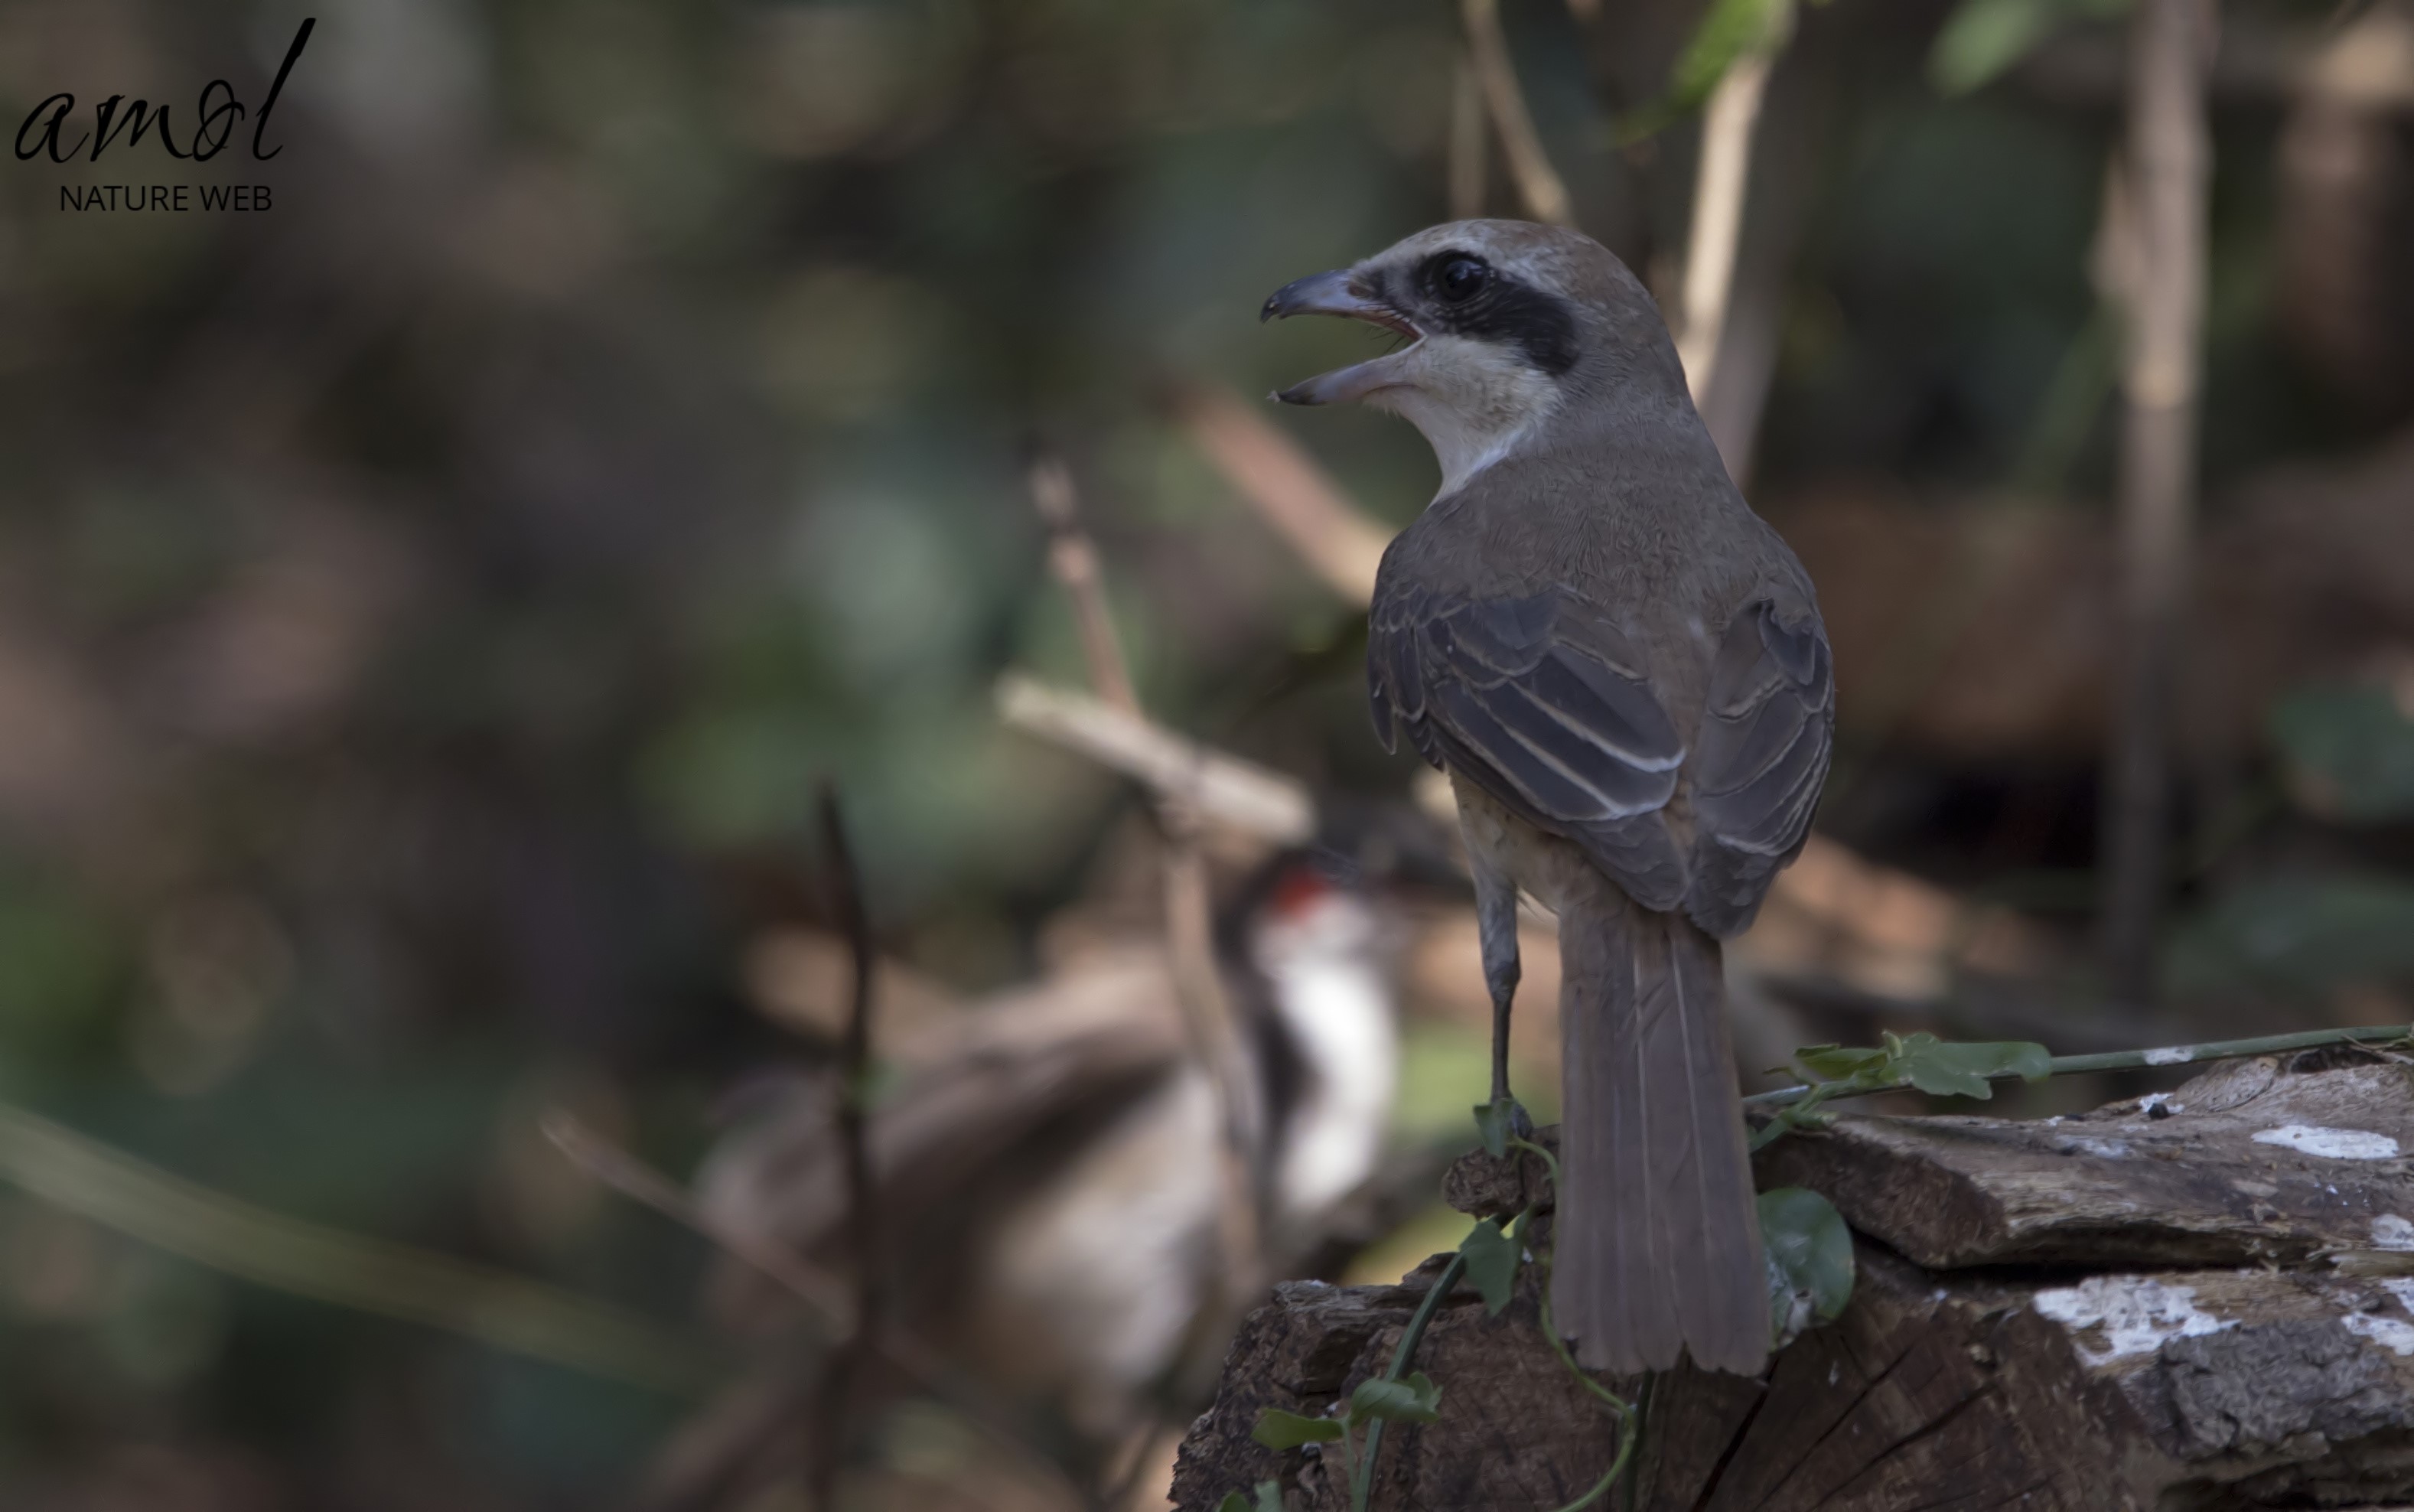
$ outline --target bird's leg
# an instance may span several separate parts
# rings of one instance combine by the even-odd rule
[[[1495,1156],[1505,1155],[1510,1138],[1528,1138],[1532,1131],[1531,1120],[1511,1094],[1508,1077],[1511,1018],[1514,996],[1521,973],[1517,922],[1517,887],[1504,870],[1477,854],[1472,868],[1476,884],[1479,934],[1484,978],[1493,1008],[1493,1030],[1490,1102],[1475,1111],[1486,1149]]]

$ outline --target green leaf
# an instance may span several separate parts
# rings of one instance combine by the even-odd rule
[[[1268,1480],[1258,1484],[1253,1501],[1237,1491],[1229,1493],[1217,1505],[1216,1512],[1286,1512],[1278,1481]]]
[[[1848,1049],[1832,1043],[1802,1048],[1796,1052],[1795,1059],[1811,1077],[1825,1080],[1844,1080],[1853,1078],[1865,1070],[1873,1070],[1887,1059],[1887,1052],[1877,1049]]]
[[[1794,8],[1793,0],[1715,0],[1674,65],[1668,92],[1660,99],[1638,109],[1617,127],[1617,141],[1630,143],[1650,136],[1702,107],[1730,69],[1749,55],[1780,50],[1791,35]]]
[[[1488,1315],[1498,1315],[1510,1302],[1520,1259],[1520,1244],[1505,1232],[1496,1218],[1477,1224],[1467,1235],[1459,1249],[1466,1259],[1466,1275],[1483,1299]]]
[[[1352,1394],[1349,1410],[1352,1420],[1423,1423],[1438,1421],[1438,1389],[1425,1373],[1419,1370],[1402,1382],[1375,1378],[1363,1383]]]
[[[1980,87],[2017,65],[2057,30],[2073,21],[2111,19],[2128,10],[2128,0],[1964,0],[1941,28],[1930,54],[1928,69],[1931,82],[1943,95],[1960,95]]]
[[[1251,1435],[1254,1441],[1268,1448],[1282,1451],[1310,1444],[1334,1442],[1345,1436],[1345,1425],[1337,1418],[1307,1416],[1274,1408],[1267,1408],[1262,1411]]]
[[[1930,1095],[1990,1099],[1989,1078],[2016,1074],[2032,1081],[2049,1074],[2051,1057],[2044,1046],[2030,1042],[1945,1042],[1925,1031],[1906,1036],[1886,1033],[1883,1049],[1849,1049],[1834,1045],[1811,1046],[1797,1052],[1796,1058],[1808,1074],[1822,1079],[1871,1086],[1903,1081]]]
[[[1515,1104],[1512,1099],[1475,1106],[1473,1110],[1476,1124],[1483,1145],[1487,1154],[1495,1158],[1506,1157],[1512,1130]]]
[[[1903,1038],[1893,1070],[1921,1092],[1938,1096],[1961,1096],[1983,1100],[1991,1099],[1990,1078],[2015,1074],[2034,1082],[2050,1073],[2050,1054],[2044,1046],[2032,1042],[1943,1041],[1925,1032]]]
[[[2281,751],[2291,796],[2301,806],[2317,816],[2352,822],[2377,822],[2414,817],[2414,701],[2393,695],[2391,689],[2371,684],[2332,682],[2303,687],[2276,701],[2266,721],[2272,739]]]
[[[1773,1334],[1781,1343],[1815,1322],[1833,1322],[1848,1304],[1855,1281],[1855,1266],[1851,1232],[1834,1206],[1822,1194],[1801,1188],[1782,1188],[1761,1193],[1756,1204],[1768,1264]]]

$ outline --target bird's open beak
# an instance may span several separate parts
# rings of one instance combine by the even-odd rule
[[[1304,381],[1271,396],[1281,403],[1319,405],[1353,401],[1399,382],[1402,362],[1423,335],[1411,321],[1391,307],[1362,292],[1349,269],[1321,273],[1293,281],[1276,292],[1261,308],[1261,321],[1304,314],[1338,316],[1382,326],[1408,337],[1409,345],[1398,352]]]

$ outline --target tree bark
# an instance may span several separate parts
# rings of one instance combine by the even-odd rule
[[[1855,1229],[1858,1283],[1841,1319],[1796,1340],[1758,1382],[1680,1368],[1652,1384],[1634,1486],[1640,1512],[1900,1512],[1943,1507],[2079,1512],[2386,1506],[2414,1499],[2414,1081],[2401,1057],[2334,1049],[2220,1066],[2172,1093],[2055,1120],[1841,1115],[1828,1130],[1785,1135],[1760,1156],[1762,1186],[1804,1185],[1827,1194]],[[1439,1422],[1386,1435],[1372,1502],[1377,1509],[1558,1508],[1588,1490],[1614,1454],[1617,1422],[1564,1369],[1539,1330],[1537,1266],[1527,1265],[1509,1310],[1493,1319],[1466,1286],[1442,1306],[1415,1360],[1442,1388]],[[1263,1407],[1318,1414],[1384,1366],[1409,1312],[1438,1268],[1438,1256],[1393,1287],[1281,1286],[1235,1340],[1217,1399],[1184,1445],[1173,1493],[1180,1508],[1210,1512],[1227,1492],[1276,1479],[1293,1508],[1334,1512],[1348,1505],[1337,1460],[1262,1449],[1248,1435]],[[1453,1167],[1445,1195],[1469,1214],[1503,1214],[1548,1198],[1541,1163],[1477,1157]]]

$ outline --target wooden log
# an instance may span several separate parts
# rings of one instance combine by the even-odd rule
[[[1652,1382],[1632,1505],[1643,1512],[1879,1512],[2017,1507],[2044,1512],[2221,1512],[2302,1507],[2407,1512],[2414,1481],[2414,1068],[2393,1055],[2335,1050],[2219,1066],[2171,1093],[2048,1121],[1840,1115],[1827,1130],[1787,1134],[1760,1156],[1762,1186],[1802,1185],[1825,1192],[1855,1227],[1859,1280],[1843,1317],[1790,1343],[1758,1382],[1680,1368]],[[1416,1360],[1442,1387],[1439,1422],[1386,1433],[1372,1505],[1380,1509],[1557,1509],[1587,1490],[1614,1454],[1617,1421],[1564,1368],[1540,1332],[1537,1266],[1524,1267],[1514,1301],[1496,1319],[1465,1286],[1440,1307]],[[1438,1257],[1391,1288],[1285,1285],[1247,1321],[1228,1358],[1218,1398],[1184,1444],[1173,1491],[1178,1507],[1211,1512],[1226,1493],[1274,1478],[1302,1512],[1339,1512],[1349,1502],[1337,1458],[1262,1449],[1248,1435],[1263,1407],[1319,1414],[1386,1365],[1408,1317],[1439,1270]],[[1550,1198],[1542,1162],[1472,1156],[1452,1170],[1445,1195],[1471,1216],[1505,1215]],[[1610,1384],[1632,1399],[1642,1382]]]

